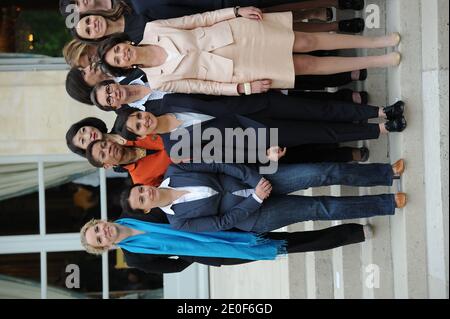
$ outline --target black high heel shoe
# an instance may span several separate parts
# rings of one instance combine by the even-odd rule
[[[360,18],[356,18],[348,20],[343,20],[339,21],[338,26],[338,28],[340,32],[354,33],[360,33],[364,31],[365,27],[365,23],[364,19]]]
[[[389,121],[384,124],[387,131],[390,132],[402,132],[406,129],[407,125],[406,119],[402,116],[401,118],[397,118]]]
[[[390,106],[383,108],[384,113],[385,113],[388,120],[394,120],[398,118],[403,117],[405,103],[403,101],[399,101],[394,104]]]
[[[338,1],[339,7],[339,9],[343,9],[343,10],[347,9],[358,10],[363,10],[365,6],[365,1],[363,0],[340,0]]]

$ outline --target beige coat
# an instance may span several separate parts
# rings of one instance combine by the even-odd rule
[[[238,83],[272,77],[260,77],[266,75],[253,72],[255,70],[245,70],[249,67],[255,69],[267,69],[270,74],[283,72],[289,79],[284,82],[279,82],[284,86],[293,86],[294,76],[292,56],[293,32],[289,33],[288,24],[292,28],[292,18],[284,22],[280,30],[278,25],[272,26],[278,32],[289,34],[284,40],[285,46],[283,58],[287,60],[281,68],[276,62],[274,69],[266,67],[267,62],[259,61],[257,65],[249,65],[247,58],[245,65],[239,62],[239,56],[244,52],[253,52],[254,46],[248,49],[244,46],[236,46],[237,40],[246,37],[239,35],[239,29],[243,29],[247,33],[255,29],[240,28],[241,23],[262,25],[261,22],[248,20],[243,18],[235,19],[233,7],[210,12],[166,20],[159,20],[147,23],[141,45],[158,45],[166,50],[170,58],[161,66],[143,69],[147,76],[150,86],[154,89],[168,92],[191,93],[199,93],[215,95],[238,95],[237,88]],[[280,58],[279,52],[270,52],[269,57],[274,61],[273,57]],[[249,34],[248,39],[258,38],[259,34]],[[237,74],[248,74],[249,76],[237,76]],[[255,41],[267,46],[264,41]],[[278,50],[281,44],[276,44]],[[262,49],[256,48],[258,53]],[[287,15],[282,16],[286,20]]]

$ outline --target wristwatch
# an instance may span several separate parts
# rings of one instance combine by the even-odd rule
[[[238,12],[240,8],[240,6],[236,6],[235,8],[234,6],[234,13],[236,18],[241,17],[241,16]]]

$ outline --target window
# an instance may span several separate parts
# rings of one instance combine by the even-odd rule
[[[59,14],[56,3],[48,1],[7,1],[0,2],[0,71],[67,69],[68,67],[62,57],[62,49],[65,43],[71,40],[71,36],[69,31],[65,26],[64,18]]]
[[[79,238],[79,229],[84,223],[83,219],[94,217],[107,219],[106,209],[108,200],[107,192],[107,184],[119,186],[121,178],[107,179],[104,169],[94,170],[97,174],[90,178],[93,183],[88,190],[78,194],[77,186],[87,187],[90,174],[80,178],[80,170],[75,175],[72,166],[69,181],[61,180],[58,170],[67,171],[65,164],[85,163],[82,159],[70,154],[62,156],[34,156],[0,157],[0,167],[4,172],[6,167],[15,168],[19,165],[28,164],[27,168],[34,167],[37,184],[35,191],[24,192],[19,198],[11,197],[0,202],[0,207],[10,210],[1,212],[10,228],[0,228],[0,286],[15,287],[8,295],[8,290],[0,290],[0,295],[18,298],[28,297],[35,298],[127,298],[162,298],[162,275],[148,275],[134,269],[128,269],[123,261],[120,251],[112,251],[101,256],[92,256],[83,251]],[[74,271],[66,268],[71,264],[79,268],[79,287],[67,287],[66,279]],[[24,225],[16,225],[16,221],[11,222],[11,216],[20,209],[25,212],[21,217]],[[80,206],[78,211],[71,211],[75,199]],[[97,212],[99,216],[90,216],[89,209]],[[22,187],[34,187],[31,181]],[[118,192],[122,187],[110,187]],[[113,200],[110,205],[116,205]],[[9,206],[14,203],[14,207]]]

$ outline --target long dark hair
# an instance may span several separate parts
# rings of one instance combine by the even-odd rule
[[[117,45],[131,40],[126,33],[117,33],[112,35],[108,38],[99,43],[97,50],[99,61],[99,65],[101,69],[105,74],[109,74],[116,77],[129,75],[128,74],[133,71],[133,68],[127,69],[117,67],[113,66],[106,62],[106,55],[113,47]]]
[[[107,132],[107,127],[105,123],[101,120],[97,118],[92,117],[88,117],[73,124],[68,130],[66,134],[66,143],[68,147],[72,152],[86,158],[86,151],[78,147],[73,144],[73,139],[81,128],[85,126],[90,126],[96,128],[105,135]]]
[[[111,10],[92,10],[80,13],[79,20],[80,20],[87,16],[94,15],[101,16],[107,20],[116,21],[120,19],[124,14],[132,12],[132,9],[123,1],[118,1]],[[71,34],[72,32],[73,37],[79,40],[89,44],[95,44],[108,38],[110,36],[105,36],[101,38],[95,39],[89,39],[83,38],[79,36],[76,29],[76,25],[70,29]]]
[[[133,113],[141,111],[139,109],[131,108],[126,108],[124,109],[120,109],[117,113],[117,117],[114,124],[113,129],[113,131],[121,136],[125,139],[131,141],[135,141],[137,140],[139,136],[132,132],[127,129],[126,123],[128,119]]]
[[[81,71],[76,67],[71,68],[67,75],[65,85],[67,93],[74,99],[80,102],[89,105],[93,105],[90,98],[90,94],[93,88],[87,84],[84,79]]]

